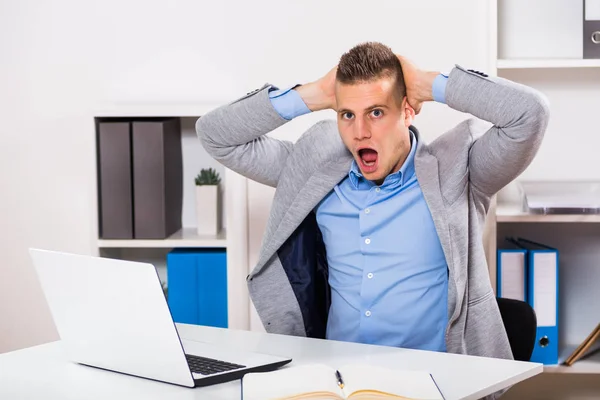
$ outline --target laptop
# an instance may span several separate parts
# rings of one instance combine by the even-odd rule
[[[290,362],[292,358],[242,351],[226,346],[196,340],[181,340],[173,320],[155,267],[148,263],[82,255],[32,248],[29,252],[52,316],[68,357],[72,362],[125,374],[188,387],[199,387],[240,379],[248,372],[264,372],[274,370]]]

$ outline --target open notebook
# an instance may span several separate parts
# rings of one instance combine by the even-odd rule
[[[363,365],[351,365],[342,367],[338,369],[344,385],[339,385],[336,375],[336,369],[320,364],[313,364],[284,368],[269,372],[247,373],[242,380],[242,388],[243,400],[284,400],[321,399],[342,400],[346,399],[359,400],[374,399],[431,400],[440,400],[444,399],[431,374],[423,371],[395,370]]]

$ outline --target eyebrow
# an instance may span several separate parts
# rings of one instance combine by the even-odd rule
[[[376,104],[374,105],[373,105],[367,108],[366,110],[371,110],[377,108],[384,108],[388,109],[389,107],[387,105],[381,104]]]
[[[372,105],[365,109],[365,111],[369,111],[378,108],[383,108],[388,109],[390,108],[386,105],[382,104],[374,104],[376,105]],[[354,111],[347,109],[341,109],[337,112],[342,114],[347,112],[354,113]]]

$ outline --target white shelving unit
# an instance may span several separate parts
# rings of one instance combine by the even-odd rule
[[[124,103],[106,104],[97,108],[90,118],[91,123],[98,117],[132,118],[139,117],[175,117],[181,119],[184,192],[182,216],[182,229],[164,239],[103,239],[98,237],[97,214],[93,216],[96,222],[95,253],[102,256],[149,262],[156,266],[161,281],[166,281],[166,255],[173,248],[226,248],[227,256],[228,304],[228,326],[233,329],[246,329],[249,323],[249,304],[245,282],[248,262],[247,241],[247,179],[220,165],[205,152],[195,132],[195,121],[203,115],[222,104],[217,102],[187,103],[152,103]],[[222,230],[216,235],[198,235],[195,226],[195,193],[193,179],[201,168],[213,167],[221,174]],[[94,196],[93,210],[98,210],[97,196]]]
[[[227,100],[220,102],[184,103],[159,103],[155,102],[141,103],[132,103],[126,102],[105,104],[97,108],[94,114],[95,117],[156,117],[171,116],[196,118],[216,108],[220,105],[225,103]]]
[[[524,212],[516,205],[510,205],[500,204],[496,209],[495,218],[496,216],[496,222],[501,223],[555,223],[559,222],[564,223],[600,223],[600,214],[535,214]]]
[[[175,248],[177,247],[182,248],[186,247],[201,248],[227,248],[227,243],[225,229],[215,236],[198,235],[194,228],[183,228],[165,239],[133,239],[129,240],[109,239],[98,239],[98,248]]]
[[[600,60],[588,59],[570,59],[566,58],[562,59],[558,58],[559,59],[502,59],[498,60],[496,65],[498,69],[533,69],[556,68],[600,68]]]
[[[490,0],[490,46],[493,50],[490,70],[497,75],[536,88],[549,98],[551,110],[551,118],[543,144],[530,167],[517,179],[542,180],[600,181],[600,165],[593,150],[600,144],[600,139],[597,134],[598,118],[597,110],[600,103],[600,59],[582,59],[582,2],[569,0],[535,0],[524,2],[517,0]],[[564,360],[600,321],[599,298],[597,287],[600,275],[600,215],[549,215],[531,214],[522,210],[520,200],[513,195],[514,181],[494,201],[490,210],[487,240],[488,260],[492,282],[496,284],[496,249],[503,245],[503,237],[518,235],[549,244],[559,249],[559,316],[560,360]],[[600,353],[596,353],[569,366],[545,366],[543,375],[560,374],[600,374]],[[536,393],[530,393],[514,398],[528,398]],[[551,39],[543,40],[548,32],[552,32]],[[575,393],[577,388],[568,389]]]

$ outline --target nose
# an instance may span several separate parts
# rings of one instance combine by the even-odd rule
[[[371,137],[371,134],[369,129],[369,125],[361,118],[356,118],[354,126],[354,135],[356,140],[360,140],[367,139]]]

